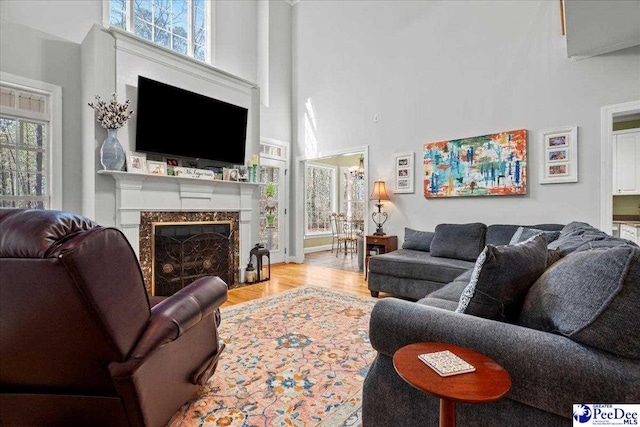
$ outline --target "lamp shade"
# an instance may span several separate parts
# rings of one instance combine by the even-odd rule
[[[390,199],[387,193],[385,183],[384,181],[375,181],[373,185],[373,190],[370,196],[370,200],[390,200]]]

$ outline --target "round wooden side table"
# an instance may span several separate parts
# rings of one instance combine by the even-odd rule
[[[420,391],[433,395],[440,398],[439,427],[453,427],[456,423],[456,402],[469,403],[485,403],[497,400],[506,394],[511,386],[511,379],[507,371],[489,357],[470,349],[450,344],[440,343],[415,343],[403,347],[397,350],[393,357],[394,368],[403,380]],[[435,352],[449,350],[476,368],[473,372],[442,377],[427,365],[418,359],[419,354]]]

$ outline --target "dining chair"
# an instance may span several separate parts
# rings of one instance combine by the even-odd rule
[[[330,220],[332,236],[331,251],[332,254],[335,246],[337,251],[338,252],[339,252],[340,246],[340,242],[338,238],[339,237],[338,228],[337,218],[338,214],[334,212],[330,214]]]
[[[344,243],[344,249],[345,257],[348,252],[351,252],[351,258],[354,252],[356,252],[357,248],[357,242],[358,238],[355,236],[352,224],[352,222],[348,220],[345,215],[345,214],[341,213],[336,216],[337,227],[338,231],[338,247],[340,248]],[[336,257],[340,251],[340,249],[336,253]]]

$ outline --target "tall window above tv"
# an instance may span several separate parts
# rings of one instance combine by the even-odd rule
[[[212,161],[223,164],[245,164],[245,155],[248,109],[144,77],[138,76],[138,92],[136,112],[136,151],[154,153],[169,156],[194,158]]]
[[[138,36],[154,42],[162,46],[199,60],[209,62],[209,25],[211,13],[211,2],[204,0],[108,0],[109,8],[109,25],[131,32]]]

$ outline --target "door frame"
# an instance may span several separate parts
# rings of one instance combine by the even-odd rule
[[[297,263],[304,263],[304,228],[305,224],[304,213],[304,202],[305,162],[312,161],[349,154],[361,153],[364,158],[365,182],[365,200],[363,217],[367,218],[369,214],[369,203],[366,202],[369,192],[369,145],[346,148],[339,150],[321,153],[310,156],[301,156],[297,157],[294,163],[295,183],[295,194],[302,195],[295,198],[295,207],[294,211],[295,219],[295,238],[293,243],[295,251],[295,256],[290,257],[291,261]],[[364,234],[368,235],[368,221],[364,222]]]
[[[284,166],[284,178],[280,189],[282,197],[280,201],[283,213],[279,211],[278,222],[279,246],[282,253],[282,261],[285,263],[289,262],[289,227],[290,221],[289,206],[290,202],[289,198],[290,178],[290,159],[289,155],[290,149],[290,144],[284,141],[271,138],[262,137],[260,140],[260,159],[259,163],[262,164],[262,159],[283,162]],[[284,156],[273,156],[262,152],[262,144],[276,146],[282,149]]]
[[[636,100],[629,102],[605,106],[601,107],[601,155],[600,192],[601,196],[600,205],[600,229],[609,234],[612,234],[613,206],[613,166],[612,162],[613,130],[613,122],[614,118],[620,116],[640,113],[640,100]]]

